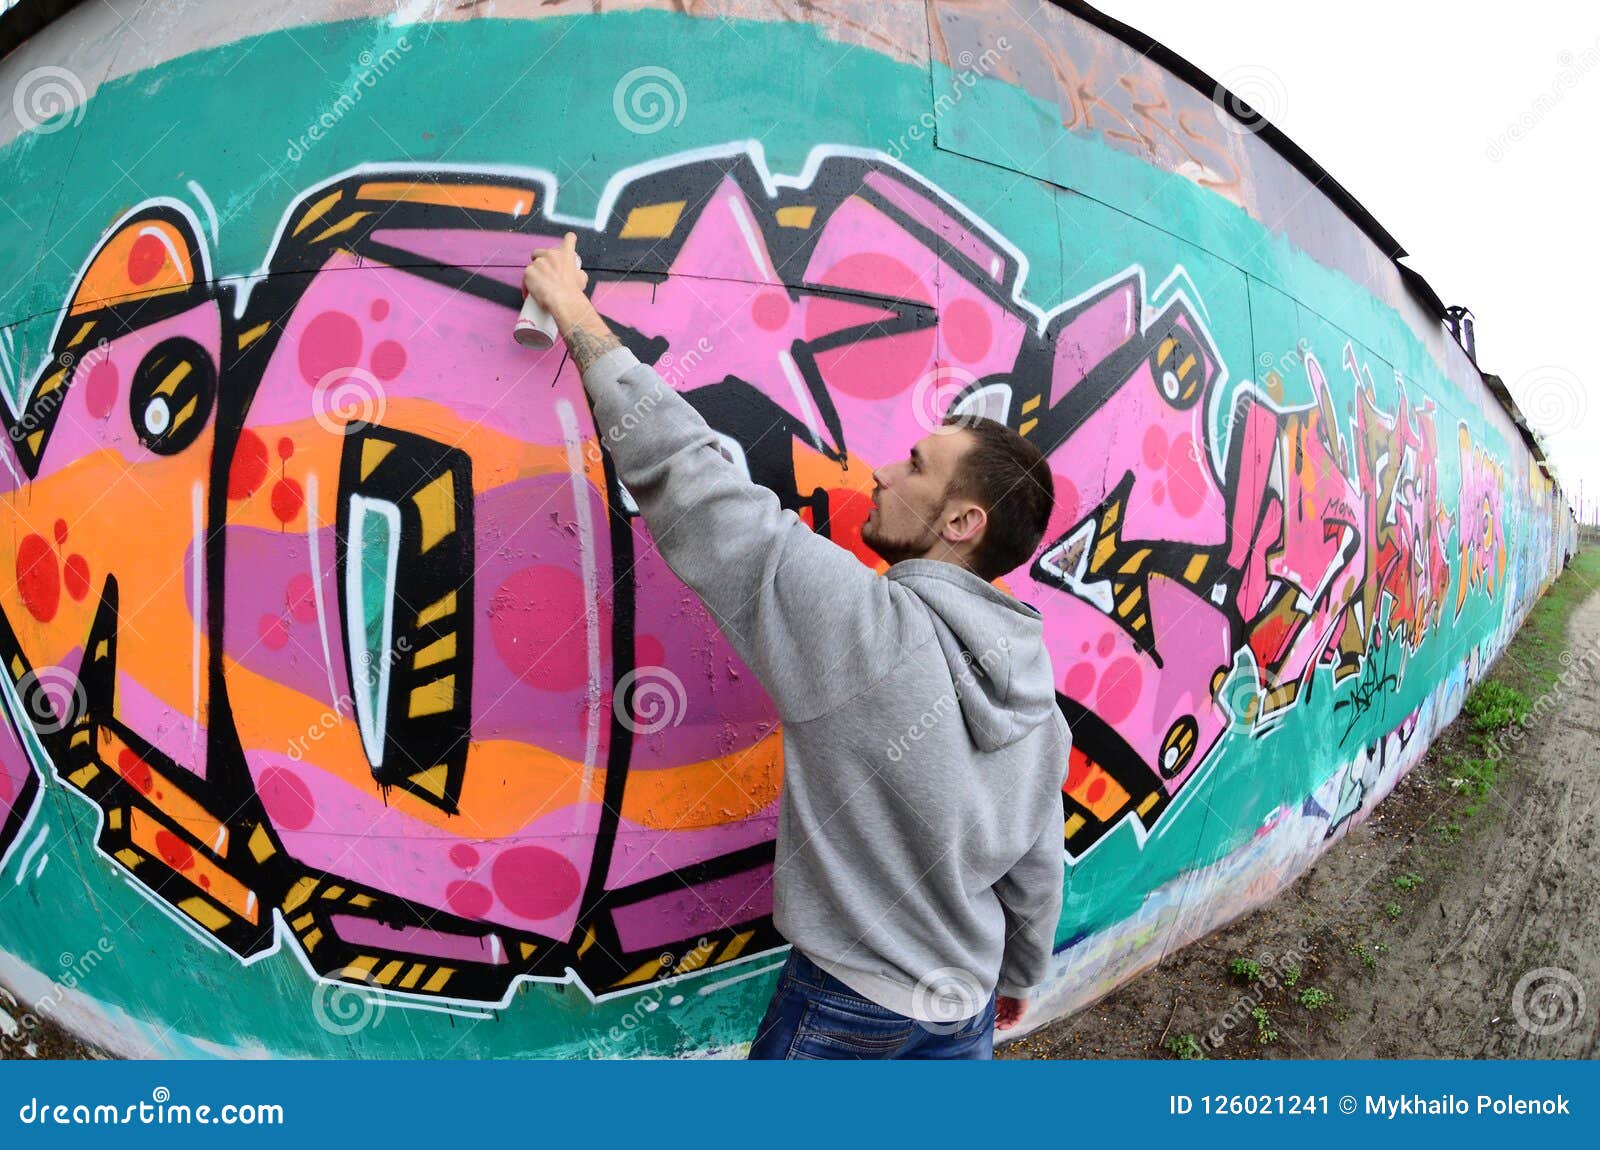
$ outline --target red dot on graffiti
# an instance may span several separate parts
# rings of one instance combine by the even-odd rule
[[[1085,800],[1087,804],[1092,805],[1098,802],[1103,796],[1107,788],[1106,780],[1102,777],[1096,777],[1089,784],[1085,792]]]
[[[376,345],[372,354],[371,369],[374,376],[383,381],[393,380],[401,374],[407,364],[407,354],[403,345],[393,340],[385,340]]]
[[[176,870],[182,871],[190,869],[194,864],[194,855],[191,848],[170,831],[158,830],[155,837],[156,850],[166,864]]]
[[[265,479],[268,472],[268,452],[264,441],[253,431],[245,430],[241,434],[230,468],[228,487],[228,498],[241,501],[253,494]]]
[[[387,300],[381,299],[375,299],[370,306],[370,312],[371,318],[375,321],[381,321],[385,319],[389,313],[390,309],[390,305]]]
[[[638,636],[635,643],[635,653],[636,665],[640,667],[652,667],[664,665],[666,655],[664,647],[660,640],[652,634],[647,633]]]
[[[479,918],[487,914],[493,904],[493,898],[487,888],[477,882],[457,880],[446,885],[446,902],[453,912],[465,918]]]
[[[127,270],[129,278],[135,286],[142,286],[154,278],[161,270],[167,261],[167,249],[159,237],[150,234],[140,236],[132,245],[127,260]]]
[[[561,913],[576,901],[581,891],[581,880],[577,870],[567,858],[555,851],[540,846],[521,846],[503,852],[495,859],[492,872],[494,888],[504,906],[514,913],[529,919],[546,919]]]
[[[1090,649],[1090,643],[1086,640],[1080,644],[1080,649],[1083,654],[1087,654]]]
[[[1062,683],[1063,693],[1072,698],[1081,702],[1089,702],[1095,684],[1096,674],[1094,667],[1086,662],[1079,662],[1070,668]]]
[[[54,537],[58,545],[65,545],[68,538],[68,527],[65,519],[57,519],[53,526],[53,531]]]
[[[81,554],[73,554],[66,559],[63,570],[65,586],[70,596],[76,601],[82,601],[90,591],[91,574],[88,562]]]
[[[286,524],[293,520],[300,512],[304,505],[304,491],[296,480],[285,478],[274,483],[271,494],[271,505],[274,515],[282,522]]]
[[[993,341],[993,330],[989,314],[983,305],[971,299],[962,299],[952,303],[946,310],[940,329],[944,344],[955,357],[967,363],[973,363],[982,359],[989,351]]]
[[[304,380],[314,386],[330,373],[356,367],[360,361],[363,344],[361,328],[354,318],[342,312],[325,311],[311,320],[303,331],[299,344],[298,361]]]
[[[130,785],[143,794],[149,794],[154,783],[150,767],[132,749],[124,748],[118,754],[118,771]]]
[[[791,308],[789,300],[783,293],[776,291],[764,291],[755,298],[751,311],[752,317],[757,326],[768,331],[775,331],[785,326],[789,319]]]
[[[1097,641],[1096,646],[1097,653],[1103,658],[1110,656],[1114,648],[1114,637],[1108,632],[1101,635]]]
[[[204,889],[209,890],[211,886],[211,881],[209,876],[201,873],[198,877],[199,885]]]
[[[286,604],[292,616],[297,620],[304,623],[314,622],[317,616],[313,582],[309,574],[302,572],[295,575],[289,580],[286,591]]]
[[[291,458],[294,452],[294,443],[291,437],[285,436],[279,439],[277,446],[277,453],[280,459],[286,461]]]
[[[86,378],[85,405],[90,415],[97,419],[106,419],[116,404],[120,383],[119,371],[110,359],[102,359],[91,368]]]
[[[1162,467],[1166,460],[1169,446],[1165,430],[1158,425],[1152,425],[1146,431],[1142,441],[1142,455],[1147,466],[1153,469]]]
[[[276,826],[293,831],[301,830],[311,824],[315,814],[315,805],[309,788],[298,776],[286,769],[278,767],[268,767],[261,774],[257,789],[265,810]]]
[[[280,650],[287,644],[288,634],[286,619],[279,615],[269,615],[263,614],[258,621],[258,632],[261,643],[271,650]]]
[[[1142,687],[1142,672],[1137,661],[1130,657],[1123,657],[1114,661],[1107,669],[1101,679],[1095,709],[1099,717],[1108,723],[1116,723],[1126,718],[1133,710],[1138,701]]]
[[[493,595],[489,609],[490,632],[496,651],[508,669],[529,686],[544,690],[565,691],[585,684],[588,676],[586,648],[581,639],[586,604],[581,579],[569,569],[552,565],[533,565],[511,574]],[[602,602],[599,609],[602,635],[609,627],[609,605]]]
[[[1206,492],[1205,474],[1195,456],[1196,452],[1193,438],[1186,433],[1175,438],[1172,447],[1172,462],[1169,487],[1173,509],[1182,516],[1189,517],[1198,512],[1203,504]]]
[[[459,843],[450,848],[449,857],[451,862],[464,870],[470,870],[477,866],[480,857],[478,851],[468,844]]]
[[[29,534],[21,541],[16,554],[16,577],[19,594],[29,612],[40,622],[48,622],[53,618],[59,605],[61,584],[56,555],[49,542],[38,534]]]

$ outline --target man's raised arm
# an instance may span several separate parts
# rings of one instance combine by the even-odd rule
[[[721,439],[694,407],[621,343],[586,297],[587,275],[576,266],[576,235],[567,233],[562,247],[537,251],[524,273],[524,289],[551,313],[582,376],[600,439],[670,569],[699,595],[734,648],[762,682],[785,721],[803,721],[828,712],[868,686],[889,669],[898,636],[888,584],[847,550],[812,532],[771,490],[755,482],[722,450]]]

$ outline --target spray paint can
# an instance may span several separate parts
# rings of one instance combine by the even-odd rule
[[[553,346],[558,336],[558,328],[548,311],[538,304],[533,297],[524,293],[524,299],[514,327],[514,338],[520,345],[536,350],[547,350]],[[581,258],[575,255],[576,265],[581,268]]]

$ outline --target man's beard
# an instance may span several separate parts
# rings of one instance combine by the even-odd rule
[[[906,559],[923,557],[930,550],[936,537],[934,533],[925,528],[914,537],[889,538],[880,533],[875,524],[864,524],[861,533],[862,541],[890,565]]]

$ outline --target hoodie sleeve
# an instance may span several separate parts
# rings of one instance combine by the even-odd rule
[[[719,436],[693,406],[627,348],[615,348],[590,364],[583,376],[600,438],[669,568],[702,599],[723,634],[766,689],[784,720],[798,722],[824,714],[865,688],[885,665],[882,653],[893,636],[893,609],[887,582],[846,549],[815,533],[767,487],[750,480],[745,468],[724,454]]]
[[[1044,824],[1032,846],[994,887],[1004,912],[1006,936],[997,990],[999,994],[1021,999],[1029,998],[1047,976],[1064,899],[1065,853],[1059,785],[1039,804]],[[1060,782],[1064,784],[1071,739],[1070,728],[1058,711],[1054,719],[1062,732],[1062,743],[1052,745],[1059,757]],[[1058,772],[1055,758],[1048,773],[1054,778]]]
[[[1028,999],[1047,975],[1063,901],[1065,855],[1061,819],[1053,816],[1031,848],[994,887],[1004,910],[1006,938],[997,988],[999,994],[1022,999]]]

